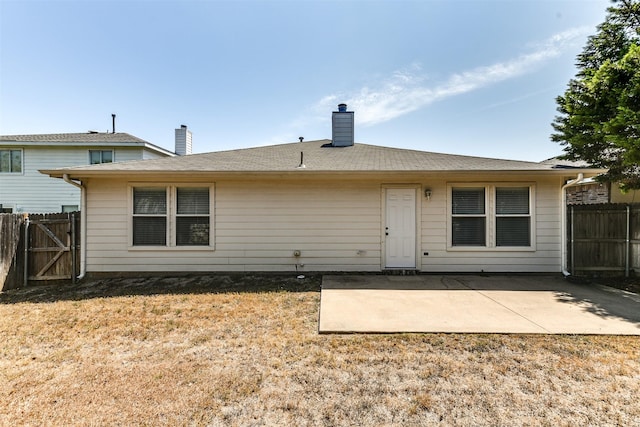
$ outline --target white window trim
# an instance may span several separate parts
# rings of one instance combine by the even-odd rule
[[[92,166],[91,159],[91,152],[93,151],[97,151],[101,153],[100,156],[100,163],[94,163],[97,164],[103,164],[102,157],[102,152],[109,151],[112,153],[112,161],[109,163],[113,163],[117,162],[115,157],[116,153],[114,149],[89,149],[87,154],[88,156],[88,164]]]
[[[215,185],[212,183],[192,183],[188,182],[176,184],[177,183],[162,183],[137,182],[128,184],[128,251],[214,251],[215,249],[215,217],[214,213],[215,201]],[[133,191],[134,187],[162,187],[166,189],[167,193],[167,213],[159,216],[166,216],[167,220],[167,233],[165,246],[133,246]],[[181,246],[176,246],[176,220],[177,216],[176,195],[178,187],[204,187],[209,188],[209,245]]]
[[[24,175],[25,173],[25,163],[24,150],[23,148],[9,147],[0,147],[1,152],[2,151],[20,151],[21,165],[21,172],[0,172],[1,176],[17,176]]]
[[[535,202],[536,198],[536,188],[534,182],[452,182],[447,184],[447,251],[456,252],[467,252],[471,251],[484,252],[532,252],[536,251],[536,237],[537,233],[536,208]],[[530,246],[496,246],[496,187],[529,187]],[[485,225],[485,246],[453,246],[452,241],[452,192],[453,188],[480,188],[485,187],[485,216],[486,220]],[[526,216],[524,215],[500,215],[503,216]]]

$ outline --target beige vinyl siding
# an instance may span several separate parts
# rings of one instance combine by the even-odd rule
[[[144,271],[297,271],[334,271],[380,271],[380,185],[373,183],[343,186],[330,183],[288,182],[271,181],[249,182],[217,181],[212,195],[215,199],[214,226],[212,240],[215,250],[208,248],[164,248],[142,249],[130,246],[128,200],[128,188],[130,183],[125,180],[115,181],[89,180],[88,184],[87,213],[87,271],[92,272]],[[302,252],[300,258],[293,255],[295,250]]]
[[[89,164],[89,150],[114,150],[114,161],[122,161],[140,159],[143,151],[139,148],[131,149],[127,148],[91,147],[54,147],[18,147],[12,146],[11,149],[23,149],[23,172],[15,174],[0,174],[0,204],[14,206],[16,212],[42,213],[47,212],[60,212],[63,205],[75,205],[80,206],[80,190],[76,187],[63,181],[41,174],[38,170]]]
[[[489,175],[478,175],[471,177],[467,175],[454,175],[436,180],[430,180],[426,186],[432,190],[431,200],[422,199],[422,212],[421,229],[422,233],[421,270],[425,272],[559,272],[561,260],[561,230],[560,226],[561,208],[560,190],[563,180],[558,176],[543,177],[523,174],[518,176],[493,174]],[[490,184],[498,186],[502,183],[521,183],[534,186],[535,190],[534,210],[532,218],[536,220],[532,225],[534,235],[532,239],[534,243],[532,249],[500,248],[466,250],[457,248],[448,248],[448,239],[449,227],[447,220],[450,215],[447,187],[447,183],[476,183],[480,185]]]
[[[165,182],[169,185],[209,184],[215,186],[212,195],[214,202],[212,241],[213,248],[173,248],[143,249],[131,247],[129,187],[132,183],[125,179],[113,180],[92,179],[87,181],[87,272],[280,271],[298,272],[321,271],[381,271],[383,263],[383,194],[388,186],[418,187],[419,218],[417,222],[419,247],[418,270],[429,272],[559,272],[561,259],[560,192],[562,181],[560,176],[541,177],[533,174],[512,175],[457,175],[432,177],[422,174],[395,178],[357,179],[347,176],[320,179],[283,177],[270,179],[233,179],[214,177],[201,177],[196,180],[167,181],[166,175],[149,178],[148,182]],[[508,183],[525,183],[535,186],[533,238],[535,245],[532,249],[451,250],[447,247],[448,235],[447,217],[450,213],[446,185],[453,182]],[[430,201],[424,195],[424,188],[432,189]],[[300,258],[293,255],[295,250],[302,252]]]

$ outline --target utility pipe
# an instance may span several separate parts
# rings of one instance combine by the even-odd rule
[[[81,245],[80,273],[77,279],[82,280],[86,274],[86,232],[87,228],[86,219],[87,218],[86,211],[86,187],[80,182],[70,179],[69,174],[63,174],[63,180],[66,182],[79,188],[81,192],[81,205],[80,209],[81,213],[80,247]]]
[[[566,189],[573,186],[579,185],[584,178],[583,173],[579,173],[576,179],[570,180],[561,188],[561,237],[562,235],[561,244],[561,266],[563,275],[567,277],[572,274],[567,270],[567,223],[566,225],[567,217]]]

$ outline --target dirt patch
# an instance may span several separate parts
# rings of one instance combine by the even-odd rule
[[[631,277],[627,278],[623,277],[595,277],[575,276],[571,276],[574,282],[586,284],[597,284],[611,287],[635,293],[640,295],[640,278],[636,277]]]
[[[179,276],[127,277],[85,280],[77,284],[65,283],[53,285],[36,285],[0,293],[0,303],[35,302],[48,302],[64,300],[79,300],[92,298],[141,295],[183,294],[204,293],[253,292],[267,292],[282,291],[293,292],[320,291],[322,276],[318,274],[305,275],[285,274],[241,274],[199,274]]]

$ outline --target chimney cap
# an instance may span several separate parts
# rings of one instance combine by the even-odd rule
[[[346,112],[347,110],[347,104],[345,103],[341,103],[339,104],[338,105],[338,112]]]
[[[182,129],[186,129],[187,127],[188,126],[183,124],[181,125],[180,125]]]

